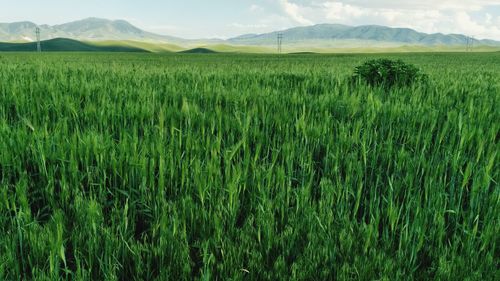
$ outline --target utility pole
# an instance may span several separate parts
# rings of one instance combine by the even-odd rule
[[[278,33],[277,36],[277,41],[278,53],[281,54],[282,52],[283,35],[282,33]]]
[[[41,52],[42,51],[41,48],[40,33],[40,29],[38,26],[36,29],[37,48],[37,52]]]
[[[466,39],[466,52],[473,52],[474,45],[474,41],[476,39],[472,36],[471,38],[471,36],[467,36]]]

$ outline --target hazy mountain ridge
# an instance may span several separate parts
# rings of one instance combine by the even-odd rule
[[[283,33],[284,45],[295,45],[317,47],[356,47],[370,45],[375,47],[386,46],[403,46],[407,45],[434,46],[457,46],[464,45],[468,37],[458,34],[452,34],[446,35],[441,33],[429,34],[423,33],[407,28],[393,28],[375,25],[357,26],[350,26],[338,24],[320,24],[312,26],[297,27],[263,34],[246,34],[226,40],[210,39],[189,40],[165,35],[160,35],[145,31],[123,20],[111,20],[95,18],[86,19],[58,25],[39,25],[42,41],[57,38],[66,38],[86,41],[131,40],[149,42],[166,42],[185,45],[216,44],[225,44],[259,46],[275,46],[278,33]],[[37,24],[28,21],[12,23],[0,23],[0,41],[7,42],[30,42],[36,39],[35,31]],[[495,46],[500,46],[500,42],[492,40],[475,40],[474,45]]]
[[[464,45],[468,36],[457,34],[452,34],[446,35],[441,33],[429,34],[418,32],[412,29],[406,28],[394,28],[375,25],[357,26],[357,27],[335,24],[320,24],[312,26],[291,28],[286,30],[273,32],[262,34],[249,34],[229,39],[228,41],[235,44],[256,45],[269,45],[276,44],[276,40],[278,33],[283,34],[284,42],[293,43],[298,43],[316,40],[328,41],[359,40],[377,42],[387,42],[412,45],[424,45],[428,46],[445,45],[451,46]],[[500,46],[500,42],[492,40],[474,40],[474,44],[485,45]]]
[[[144,31],[123,20],[110,20],[95,18],[86,19],[58,25],[39,25],[42,40],[47,40],[57,38],[68,38],[78,40],[127,40],[177,42],[183,41],[183,39],[170,36],[160,35]],[[36,36],[35,32],[37,25],[31,22],[17,22],[15,23],[0,23],[0,41],[8,42],[9,41],[28,41],[35,40]]]

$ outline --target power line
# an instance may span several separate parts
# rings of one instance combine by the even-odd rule
[[[280,53],[281,55],[282,51],[283,35],[282,33],[278,33],[277,35],[277,39],[278,53]]]
[[[475,39],[472,35],[472,38],[471,36],[467,36],[466,39],[466,52],[472,52],[474,48],[474,43]]]
[[[41,48],[40,33],[40,29],[38,26],[36,29],[37,48],[37,52],[41,52],[42,51]]]

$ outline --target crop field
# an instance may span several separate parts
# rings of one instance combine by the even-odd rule
[[[500,276],[500,132],[500,53],[454,53],[343,55],[155,54],[60,53],[44,54],[13,53],[0,55],[0,280],[499,280]],[[350,82],[355,67],[372,58],[400,59],[417,66],[430,77],[428,82],[389,89]]]

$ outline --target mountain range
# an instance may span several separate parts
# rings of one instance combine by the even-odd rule
[[[58,25],[37,25],[32,22],[0,23],[0,41],[7,42],[11,41],[22,42],[31,42],[36,40],[35,29],[40,27],[41,40],[48,40],[58,38],[66,38],[78,40],[98,41],[107,40],[129,40],[146,41],[175,42],[182,41],[181,39],[169,36],[160,35],[144,31],[123,20],[111,20],[95,18],[86,19]]]
[[[464,45],[468,36],[457,34],[452,34],[446,35],[441,33],[429,34],[418,32],[412,29],[406,28],[394,28],[376,25],[356,26],[357,27],[337,24],[319,24],[312,26],[298,27],[280,31],[263,34],[249,34],[230,39],[229,41],[236,44],[246,44],[253,45],[274,44],[278,34],[282,34],[287,41],[293,43],[298,43],[306,41],[330,41],[333,43],[341,41],[357,40],[364,41],[381,42],[404,45],[443,46],[451,46]],[[500,43],[493,40],[473,40],[476,45],[487,45],[498,46]]]
[[[466,36],[458,34],[426,34],[407,28],[394,28],[374,25],[360,26],[351,26],[336,24],[320,24],[312,26],[297,27],[285,30],[261,34],[248,34],[225,40],[209,39],[189,40],[171,36],[161,35],[145,31],[123,20],[111,20],[95,18],[90,18],[58,25],[37,25],[31,22],[0,23],[0,42],[32,42],[36,40],[35,29],[40,28],[41,40],[47,40],[58,38],[65,38],[77,40],[90,41],[126,40],[146,42],[168,43],[186,46],[219,44],[254,46],[275,46],[277,35],[281,33],[284,39],[284,44],[300,46],[329,47],[340,47],[373,46],[377,47],[418,46],[463,46],[467,40]],[[474,45],[491,46],[500,46],[500,42],[492,40],[474,40]]]

